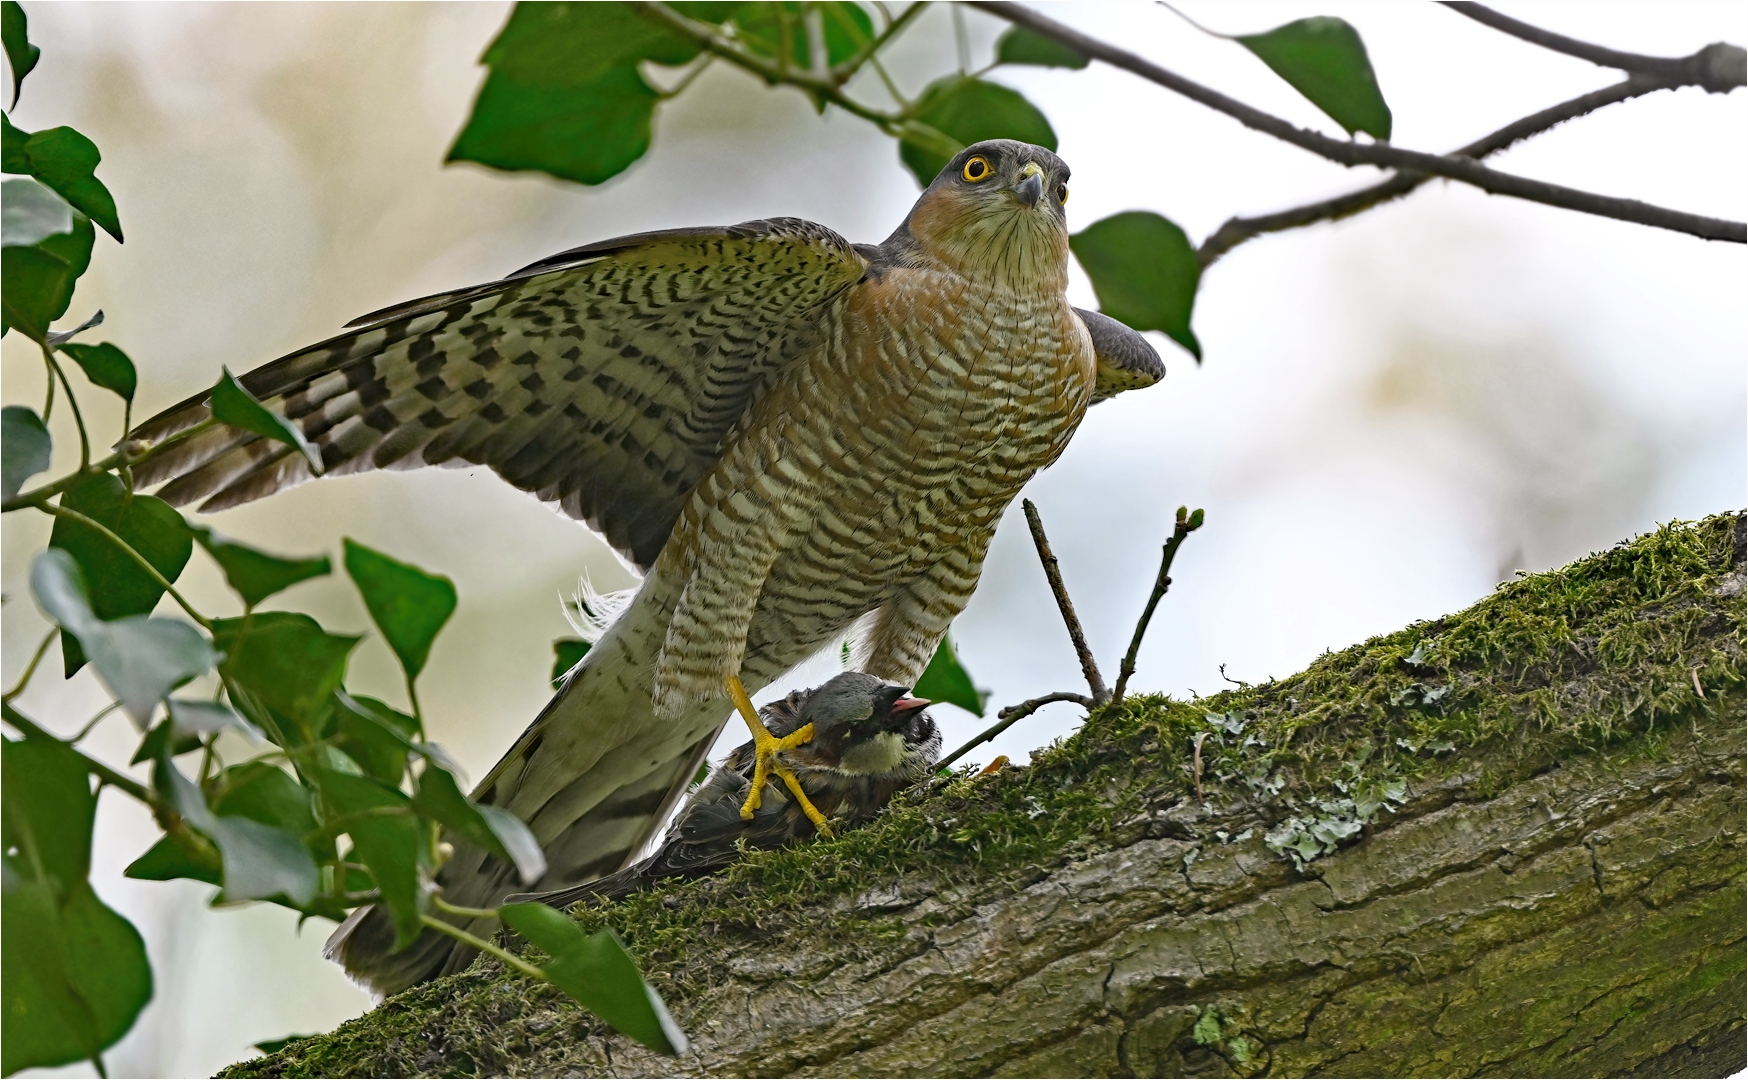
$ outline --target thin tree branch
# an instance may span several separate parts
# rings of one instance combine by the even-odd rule
[[[1386,144],[1336,139],[1293,124],[1172,72],[1139,56],[1091,37],[1019,4],[989,0],[968,0],[973,6],[1053,40],[1085,56],[1125,70],[1233,118],[1240,123],[1348,167],[1366,165],[1428,173],[1460,181],[1489,192],[1604,217],[1686,233],[1705,238],[1748,244],[1748,225],[1656,206],[1637,200],[1602,195],[1493,170],[1472,159],[1406,150]]]
[[[1093,703],[1101,703],[1110,697],[1060,574],[1058,562],[1049,545],[1036,506],[1029,500],[1023,500],[1023,509],[1048,582],[1070,636],[1090,689]]]
[[[1200,528],[1205,517],[1201,508],[1191,513],[1184,507],[1180,507],[1175,520],[1173,535],[1164,543],[1161,564],[1151,593],[1137,624],[1128,650],[1121,662],[1118,679],[1111,699],[1113,703],[1120,703],[1124,698],[1128,681],[1136,669],[1138,652],[1151,620],[1159,603],[1171,585],[1169,571],[1177,551],[1189,534]]]
[[[947,768],[974,748],[997,737],[1019,720],[1029,715],[1045,705],[1057,702],[1072,702],[1090,710],[1096,705],[1092,698],[1069,691],[1049,694],[1001,709],[998,713],[998,722],[956,749],[936,764],[937,769]]]
[[[1586,60],[1598,65],[1664,79],[1677,80],[1680,85],[1698,85],[1713,93],[1725,93],[1748,84],[1748,53],[1741,47],[1722,42],[1714,43],[1687,57],[1661,57],[1625,52],[1578,40],[1528,24],[1470,0],[1441,0],[1449,9],[1501,32],[1547,49]]]
[[[1345,218],[1410,194],[1433,178],[1426,173],[1401,172],[1380,183],[1325,200],[1267,215],[1231,218],[1205,240],[1197,252],[1204,270],[1231,249],[1257,236]],[[1672,81],[1636,75],[1615,85],[1577,97],[1517,120],[1454,152],[1450,156],[1483,158],[1567,121],[1612,104],[1680,85]]]

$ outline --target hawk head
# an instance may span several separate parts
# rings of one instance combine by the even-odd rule
[[[971,278],[994,278],[1020,288],[1045,287],[1057,292],[1065,288],[1069,244],[1064,206],[1068,193],[1069,168],[1058,156],[1043,147],[1011,140],[987,140],[968,147],[953,158],[920,197],[904,223],[885,246],[906,248],[907,262],[935,262]]]

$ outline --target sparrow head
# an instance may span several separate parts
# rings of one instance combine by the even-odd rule
[[[996,278],[1015,287],[1043,285],[1059,291],[1066,287],[1068,236],[1065,213],[1070,169],[1056,154],[1040,146],[998,138],[977,143],[957,154],[922,194],[907,219],[886,246],[908,247],[912,256],[941,263],[969,278]]]
[[[940,734],[924,709],[928,700],[909,696],[909,688],[858,672],[844,672],[808,693],[799,710],[797,726],[812,723],[815,729],[814,740],[790,752],[801,763],[862,775],[925,771],[939,753]]]

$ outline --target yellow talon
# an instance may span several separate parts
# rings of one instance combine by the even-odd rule
[[[814,737],[814,726],[810,723],[779,739],[771,734],[759,718],[740,680],[731,674],[726,680],[726,688],[733,703],[752,733],[755,746],[755,763],[751,791],[741,809],[741,818],[750,821],[761,804],[763,789],[769,773],[773,771],[782,779],[804,813],[822,836],[831,837],[832,833],[823,814],[811,803],[793,772],[775,758],[776,753],[807,743]]]

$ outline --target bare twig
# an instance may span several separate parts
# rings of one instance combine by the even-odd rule
[[[1102,703],[1110,697],[1061,577],[1058,562],[1050,547],[1035,505],[1029,500],[1023,500],[1023,509],[1050,587],[1067,628],[1090,689],[1093,703]]]
[[[1090,710],[1097,704],[1090,697],[1070,692],[1056,692],[1001,709],[998,713],[998,722],[970,740],[936,763],[936,769],[949,767],[972,749],[997,737],[1018,721],[1045,705],[1057,702],[1072,702]]]
[[[1382,143],[1336,139],[1295,125],[1228,96],[1018,4],[991,0],[969,0],[973,6],[1056,41],[1083,55],[1130,72],[1236,119],[1243,124],[1347,167],[1366,165],[1427,173],[1461,181],[1485,191],[1599,216],[1681,232],[1704,238],[1748,244],[1748,225],[1661,207],[1635,200],[1597,194],[1490,169],[1471,158],[1411,151]]]
[[[1180,507],[1176,516],[1173,533],[1163,546],[1162,561],[1152,591],[1135,628],[1129,648],[1121,662],[1118,679],[1111,700],[1115,703],[1123,700],[1128,682],[1135,670],[1138,652],[1149,624],[1160,601],[1168,590],[1171,583],[1169,572],[1176,552],[1188,535],[1201,527],[1204,520],[1204,512],[1199,508],[1192,513],[1185,507]]]
[[[1380,183],[1339,196],[1268,215],[1231,218],[1205,240],[1197,252],[1204,270],[1233,248],[1260,235],[1346,218],[1410,194],[1433,178],[1421,172],[1401,172]],[[1588,93],[1517,120],[1450,154],[1477,159],[1494,154],[1516,143],[1608,105],[1677,86],[1675,82],[1636,75],[1610,87]]]
[[[1713,93],[1725,93],[1748,84],[1748,55],[1742,47],[1720,42],[1710,45],[1687,57],[1661,57],[1625,52],[1578,40],[1525,23],[1478,3],[1467,0],[1441,0],[1451,10],[1501,32],[1547,49],[1586,60],[1598,65],[1668,80],[1677,80],[1680,85],[1698,85]]]

